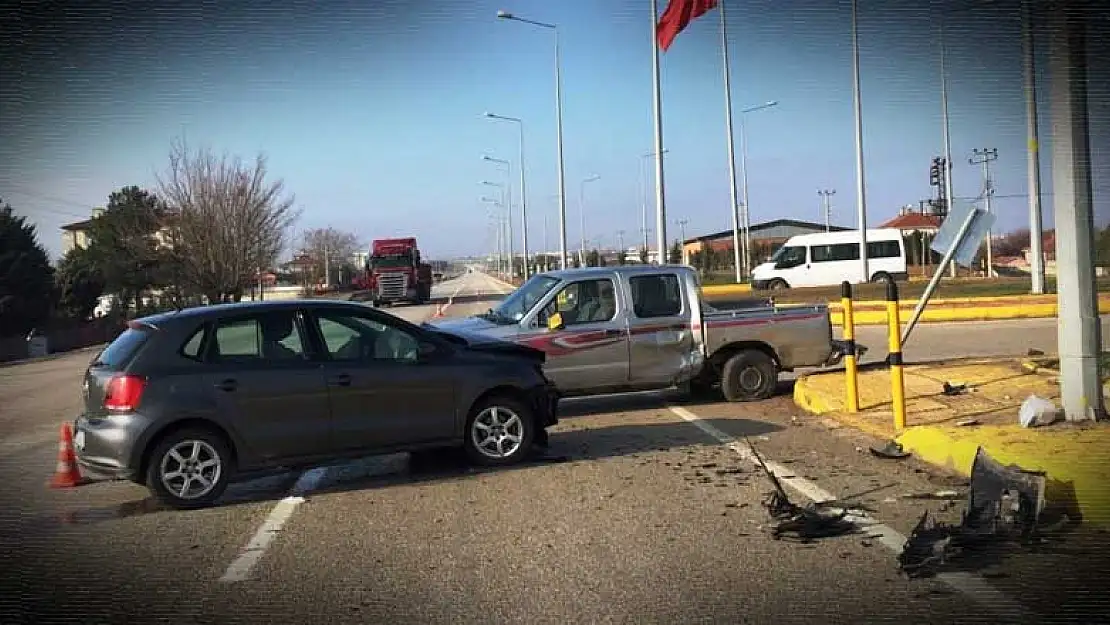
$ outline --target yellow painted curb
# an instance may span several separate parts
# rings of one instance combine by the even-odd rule
[[[1061,506],[1071,517],[1081,516],[1085,523],[1110,528],[1110,486],[1096,466],[1106,461],[1089,441],[1081,440],[1083,430],[1036,432],[1015,426],[978,426],[974,428],[952,428],[933,426],[921,426],[910,428],[897,439],[904,449],[926,462],[969,477],[977,449],[981,446],[994,459],[1004,465],[1015,465],[1030,471],[1043,471],[1047,474],[1046,498],[1053,506]]]
[[[1058,308],[1056,303],[1049,304],[998,306],[984,306],[949,308],[927,306],[920,317],[919,322],[988,321],[1041,318],[1052,318],[1057,316]],[[885,325],[887,321],[886,312],[882,310],[853,310],[855,325]],[[833,325],[840,326],[844,323],[841,309],[830,307],[830,317]],[[1099,314],[1110,314],[1110,301],[1099,301]],[[904,321],[914,307],[900,307],[901,316]]]
[[[721,285],[703,285],[702,290],[703,294],[710,295],[724,295],[734,293],[749,293],[753,290],[750,284],[725,284]]]
[[[981,446],[996,460],[1005,465],[1013,464],[1027,470],[1044,471],[1047,475],[1046,499],[1055,507],[1061,507],[1073,518],[1081,518],[1089,524],[1110,528],[1110,480],[1106,480],[1103,453],[1110,429],[1025,429],[1015,424],[1011,426],[948,427],[927,425],[908,428],[895,440],[921,460],[964,476],[969,476],[977,449]],[[809,383],[810,376],[802,376],[796,381],[793,394],[796,406],[813,415],[826,415],[843,425],[880,439],[889,438],[888,430],[873,422],[853,414],[841,412],[843,404],[838,398],[815,389]]]

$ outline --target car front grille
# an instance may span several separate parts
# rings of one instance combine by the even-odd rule
[[[380,274],[378,279],[379,287],[379,296],[385,298],[400,298],[405,297],[407,290],[407,276],[403,273],[392,273],[390,274]]]

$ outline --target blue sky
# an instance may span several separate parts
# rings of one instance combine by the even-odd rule
[[[524,118],[531,248],[538,248],[547,214],[548,248],[557,249],[555,129],[551,34],[544,30],[494,19],[498,8],[559,26],[563,53],[564,121],[569,247],[578,247],[580,180],[595,173],[602,177],[587,187],[586,235],[614,245],[622,228],[629,244],[640,237],[639,155],[652,150],[650,12],[647,0],[418,0],[373,2],[296,2],[276,13],[260,4],[229,2],[224,7],[79,9],[53,18],[62,30],[51,51],[42,41],[27,49],[18,86],[4,87],[3,143],[13,148],[0,164],[0,195],[38,224],[42,241],[55,255],[60,247],[59,225],[78,219],[123,184],[152,186],[175,136],[248,158],[262,150],[304,211],[297,229],[330,226],[353,231],[366,243],[377,237],[416,235],[430,257],[484,252],[493,247],[481,181],[504,179],[482,154],[517,161],[516,126],[484,120],[483,111]],[[734,110],[775,99],[779,106],[746,116],[752,223],[783,217],[821,221],[819,188],[833,188],[834,224],[856,225],[849,4],[809,0],[728,2]],[[869,224],[876,225],[929,195],[928,165],[942,151],[935,9],[925,4],[860,1],[861,58]],[[995,206],[1001,230],[1026,226],[1024,113],[1017,18],[997,9],[979,8],[954,14],[949,41],[949,79],[955,195],[978,195],[980,171],[966,162],[973,148],[997,147]],[[687,236],[730,228],[719,21],[715,11],[694,23],[662,58],[669,239],[679,236],[676,220],[685,218]],[[1108,162],[1096,146],[1109,144],[1105,54],[1092,52],[1091,91],[1097,222],[1110,221]],[[1041,89],[1044,192],[1051,193],[1050,131],[1047,87]],[[1045,221],[1052,224],[1051,196],[1046,194]]]

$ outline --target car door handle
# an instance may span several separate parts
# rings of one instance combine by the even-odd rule
[[[228,392],[234,392],[237,388],[237,381],[234,379],[226,379],[214,385],[217,389]]]
[[[341,374],[334,376],[331,380],[331,384],[338,386],[347,387],[351,385],[352,377],[348,374]]]

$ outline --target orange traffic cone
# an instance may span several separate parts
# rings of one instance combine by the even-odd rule
[[[65,422],[61,427],[56,471],[48,486],[52,488],[72,488],[83,484],[84,482],[76,462],[76,458],[73,446],[73,435],[71,423]]]
[[[438,318],[443,317],[443,305],[441,304],[437,304],[436,313],[435,311],[434,317]]]

